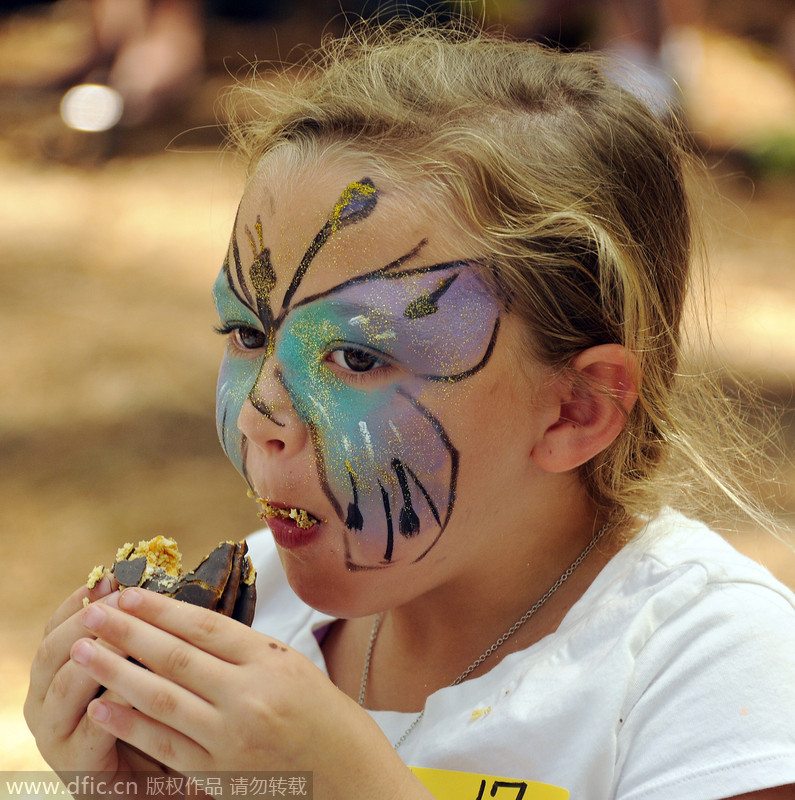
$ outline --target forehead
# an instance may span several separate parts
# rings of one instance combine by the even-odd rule
[[[240,205],[234,232],[244,267],[252,263],[258,251],[267,248],[277,281],[273,299],[281,300],[285,286],[303,258],[317,245],[318,237],[351,186],[366,184],[374,187],[372,210],[355,224],[341,226],[318,247],[293,301],[322,292],[342,282],[401,260],[413,268],[474,256],[461,243],[464,238],[445,217],[421,188],[399,188],[363,161],[358,164],[355,159],[330,159],[299,163],[278,155],[265,159],[249,182]]]

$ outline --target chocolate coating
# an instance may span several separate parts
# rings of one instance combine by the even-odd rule
[[[205,608],[216,611],[250,626],[253,620],[256,601],[255,573],[250,559],[247,555],[247,544],[243,542],[235,543],[226,541],[221,543],[203,559],[195,569],[177,578],[168,575],[159,567],[150,578],[144,579],[147,558],[141,556],[116,562],[113,567],[113,572],[121,587],[138,586]]]

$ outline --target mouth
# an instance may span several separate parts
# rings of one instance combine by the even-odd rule
[[[307,530],[313,527],[321,521],[319,520],[303,508],[292,507],[276,505],[267,500],[257,497],[256,500],[262,507],[262,511],[257,515],[262,519],[269,520],[290,520],[300,529]]]

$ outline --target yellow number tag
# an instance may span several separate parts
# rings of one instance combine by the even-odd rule
[[[498,800],[568,800],[569,792],[565,789],[542,783],[447,770],[412,767],[412,771],[429,790],[437,800],[487,800],[492,797]]]

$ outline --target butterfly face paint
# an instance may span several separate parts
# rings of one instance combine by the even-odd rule
[[[492,353],[499,327],[499,304],[480,277],[480,266],[464,260],[412,268],[406,266],[422,248],[422,243],[402,258],[294,302],[294,297],[320,249],[339,229],[365,221],[377,207],[379,193],[366,178],[347,186],[326,222],[280,288],[258,217],[253,233],[245,228],[253,259],[247,266],[242,257],[235,230],[228,258],[215,284],[215,299],[223,330],[253,331],[255,346],[248,355],[227,350],[218,379],[217,428],[226,453],[247,481],[246,455],[249,444],[236,425],[244,403],[249,399],[261,414],[271,414],[258,389],[265,378],[279,380],[310,435],[322,488],[345,533],[347,563],[354,568],[378,567],[422,558],[442,536],[455,504],[458,452],[442,424],[421,400],[424,389],[440,384],[452,387],[483,368]],[[274,314],[272,299],[285,291],[280,309]]]

